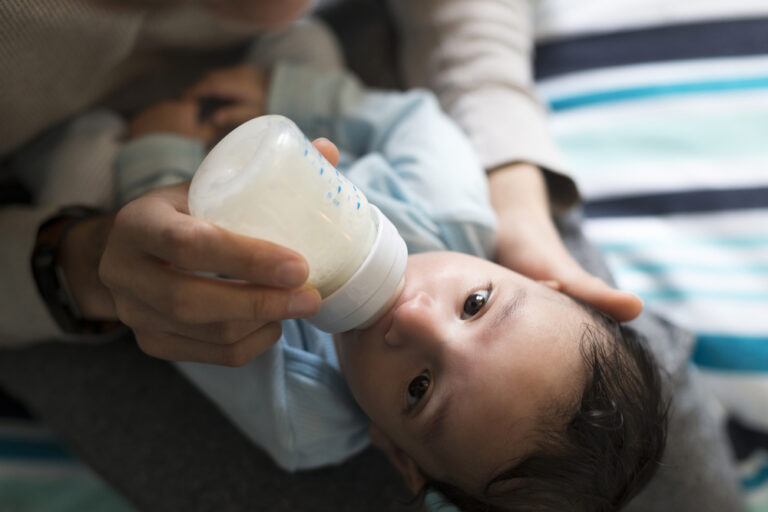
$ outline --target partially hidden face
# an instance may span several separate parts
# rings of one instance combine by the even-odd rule
[[[584,326],[590,322],[587,313],[567,296],[487,260],[453,252],[433,252],[409,256],[404,291],[391,310],[371,328],[338,334],[336,341],[341,368],[356,400],[372,421],[372,436],[385,440],[414,468],[440,480],[469,489],[479,489],[514,459],[529,452],[543,411],[552,404],[576,401],[585,382],[586,372],[579,348]]]
[[[280,28],[299,18],[307,12],[316,2],[312,0],[202,0],[204,5],[220,16],[246,23],[250,23],[261,28],[268,29]]]

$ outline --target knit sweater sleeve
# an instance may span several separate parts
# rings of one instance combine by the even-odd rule
[[[436,93],[443,108],[467,133],[485,168],[489,170],[515,162],[529,162],[546,170],[553,201],[555,206],[570,206],[579,198],[574,183],[567,177],[564,164],[549,131],[546,110],[537,99],[533,90],[533,0],[527,0],[390,0],[400,36],[402,70],[407,86],[428,87]]]

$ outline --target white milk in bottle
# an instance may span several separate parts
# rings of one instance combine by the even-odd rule
[[[189,189],[189,207],[192,215],[205,219],[231,231],[280,244],[303,254],[309,265],[308,282],[317,288],[324,300],[320,311],[309,320],[325,331],[337,332],[369,325],[393,304],[401,289],[407,254],[404,242],[391,222],[374,206],[369,204],[364,194],[329,163],[290,120],[282,116],[268,115],[248,121],[224,137],[208,154],[196,172]]]

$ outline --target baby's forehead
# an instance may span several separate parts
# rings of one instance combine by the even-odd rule
[[[531,414],[518,418],[510,412],[506,420],[502,419],[505,409],[489,407],[489,417],[476,416],[478,428],[469,432],[454,423],[446,428],[445,442],[432,445],[429,459],[437,463],[446,472],[441,475],[443,479],[466,490],[478,492],[484,491],[488,483],[540,449],[546,441],[563,433],[578,409],[583,393],[584,384],[581,378],[573,378],[575,386],[567,388],[563,393],[551,396],[536,403]]]

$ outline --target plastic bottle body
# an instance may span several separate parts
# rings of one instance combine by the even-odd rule
[[[241,125],[219,142],[201,164],[192,182],[189,193],[189,206],[192,215],[203,218],[234,232],[270,241],[297,251],[307,259],[310,270],[308,282],[317,288],[323,297],[327,297],[349,280],[369,254],[377,229],[368,201],[362,193],[327,161],[307,139],[293,122],[282,116],[262,116]]]

